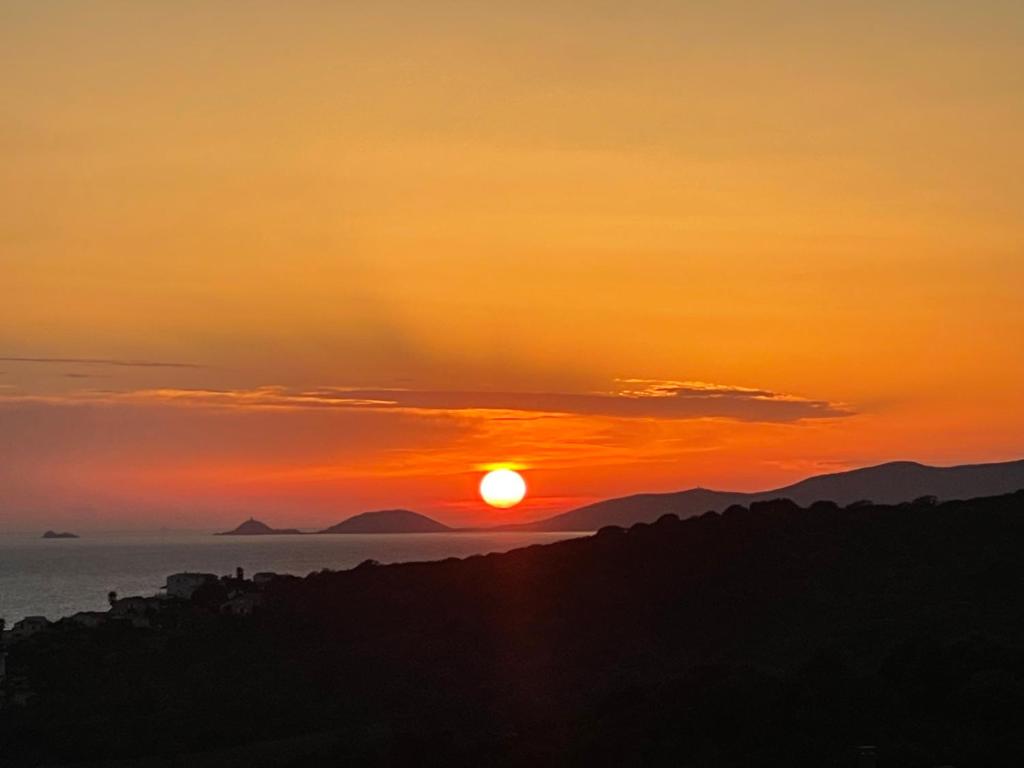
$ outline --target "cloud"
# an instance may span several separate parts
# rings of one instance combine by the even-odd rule
[[[845,405],[762,389],[695,382],[662,381],[623,379],[616,391],[587,393],[388,389],[326,388],[299,390],[277,387],[225,390],[201,389],[146,389],[127,392],[93,391],[73,396],[84,400],[169,404],[239,409],[347,409],[476,415],[505,419],[542,418],[546,415],[571,415],[629,419],[679,420],[715,418],[754,422],[785,423],[850,416],[853,412]]]
[[[48,364],[76,364],[119,367],[149,368],[201,369],[207,366],[190,363],[121,359],[93,358],[38,357],[26,357],[9,356],[0,358],[0,362],[15,363]]]
[[[289,514],[296,523],[316,519],[318,525],[356,511],[402,505],[440,513],[457,522],[474,523],[477,471],[491,462],[515,462],[529,469],[535,496],[518,514],[538,517],[547,499],[569,494],[588,499],[642,487],[674,488],[732,475],[736,461],[747,464],[763,450],[780,456],[781,446],[806,443],[843,426],[850,411],[841,405],[760,389],[706,383],[622,380],[602,392],[533,392],[337,387],[294,389],[279,386],[235,389],[121,389],[92,387],[64,393],[0,390],[0,528],[25,521],[74,519],[73,506],[89,503],[102,511],[104,525],[163,520],[203,527],[243,513]],[[449,504],[466,503],[465,517]]]

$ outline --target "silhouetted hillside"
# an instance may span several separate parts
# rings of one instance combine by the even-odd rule
[[[934,496],[941,500],[964,499],[1010,493],[1024,488],[1024,460],[1020,461],[947,467],[934,467],[912,462],[896,462],[839,473],[809,478],[793,485],[758,495],[791,499],[803,505],[826,499],[843,505],[866,499],[881,504],[890,504],[908,501],[924,496]]]
[[[505,529],[552,531],[595,531],[607,525],[631,525],[637,522],[652,522],[665,514],[675,514],[681,518],[691,517],[712,510],[722,510],[733,504],[745,503],[750,498],[749,494],[695,488],[679,492],[659,494],[655,493],[639,494],[597,502],[537,522],[520,525],[501,526]]]
[[[866,500],[887,504],[908,501],[924,496],[934,496],[941,500],[961,499],[1010,493],[1024,488],[1024,460],[1012,462],[946,467],[933,467],[911,462],[896,462],[839,473],[816,476],[786,487],[754,493],[716,491],[699,488],[664,494],[641,494],[598,502],[542,520],[522,525],[501,526],[505,529],[549,531],[592,531],[606,525],[631,525],[637,522],[652,522],[663,514],[670,513],[686,518],[712,510],[720,511],[732,504],[742,504],[779,498],[787,498],[805,505],[821,500],[828,500],[843,504]]]
[[[275,535],[294,535],[302,533],[296,529],[274,529],[260,521],[251,518],[230,531],[214,534],[222,536]]]
[[[275,748],[287,756],[275,765],[616,766],[855,766],[858,745],[877,745],[880,767],[1007,766],[1024,764],[1024,491],[1000,497],[941,503],[926,499],[896,506],[816,504],[807,510],[787,501],[760,502],[682,521],[671,515],[626,529],[606,527],[593,536],[488,556],[383,566],[368,562],[352,570],[268,582],[263,610],[248,617],[206,613],[201,602],[164,615],[155,630],[111,623],[93,631],[63,624],[12,646],[7,670],[34,694],[27,705],[0,710],[0,740],[10,765],[178,753],[260,743],[240,752],[188,759],[186,765],[269,765]]]
[[[349,518],[318,533],[327,534],[390,533],[428,533],[450,531],[449,527],[421,514],[408,510],[396,509],[362,513]]]

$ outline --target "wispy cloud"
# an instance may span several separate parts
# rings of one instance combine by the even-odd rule
[[[98,358],[48,357],[29,357],[5,356],[0,358],[0,362],[11,363],[52,364],[78,364],[96,366],[129,367],[136,368],[160,368],[199,369],[207,366],[191,363],[126,359]]]
[[[852,416],[853,411],[841,404],[762,389],[695,382],[659,381],[624,379],[615,391],[582,393],[391,389],[362,389],[331,387],[302,390],[274,387],[224,390],[164,388],[123,392],[97,391],[78,393],[73,399],[165,404],[240,409],[350,409],[400,411],[415,413],[460,413],[504,419],[539,418],[545,415],[574,415],[629,419],[665,419],[674,420],[721,418],[742,421],[781,423]]]

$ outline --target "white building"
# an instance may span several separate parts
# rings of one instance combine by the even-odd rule
[[[216,575],[207,573],[199,573],[183,572],[168,576],[164,588],[168,597],[177,598],[188,600],[201,587],[208,583],[215,583],[217,579]]]
[[[94,611],[82,611],[74,614],[68,618],[68,621],[89,628],[95,628],[104,622],[107,618],[106,612]]]
[[[157,599],[138,596],[115,599],[111,603],[111,608],[110,613],[114,616],[127,616],[136,613],[146,613]]]
[[[129,621],[134,627],[150,627],[152,616],[157,611],[161,602],[160,598],[136,596],[112,600],[109,615],[115,618]]]
[[[23,619],[13,625],[11,632],[11,639],[19,639],[33,635],[42,630],[50,626],[51,622],[46,618],[42,616],[31,616]]]
[[[247,616],[252,614],[258,607],[262,605],[262,595],[258,593],[246,593],[233,598],[221,605],[220,609],[222,613],[240,616]]]

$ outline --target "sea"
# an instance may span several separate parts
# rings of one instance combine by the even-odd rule
[[[209,532],[145,532],[86,534],[77,539],[43,539],[37,534],[0,534],[0,618],[6,619],[8,627],[26,616],[45,616],[52,621],[85,610],[106,610],[108,593],[115,590],[120,597],[157,594],[169,574],[188,571],[228,575],[241,566],[248,575],[265,571],[303,576],[322,569],[341,570],[351,568],[370,558],[385,563],[438,560],[504,551],[586,535],[590,532],[471,532],[396,534],[216,536]]]

